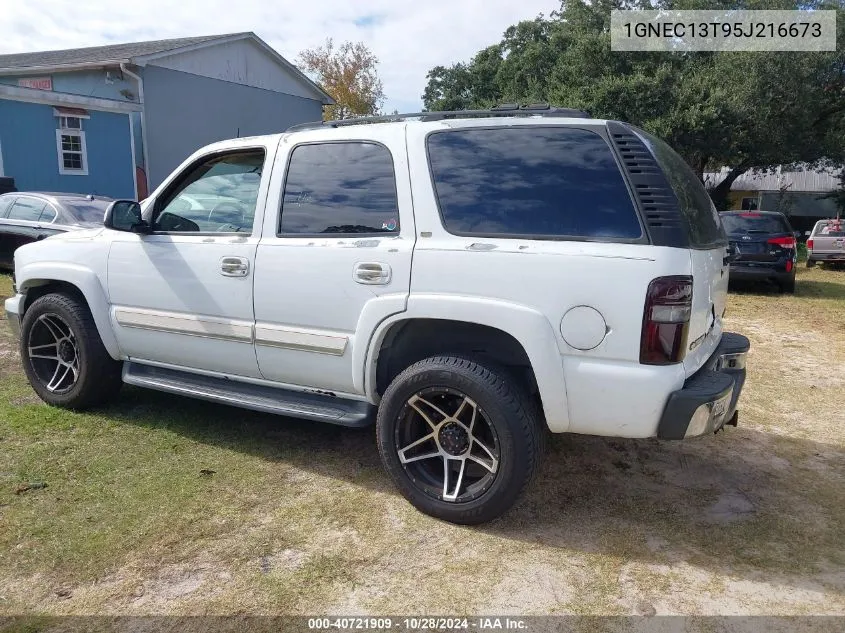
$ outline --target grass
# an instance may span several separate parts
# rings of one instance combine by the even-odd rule
[[[542,473],[523,502],[503,519],[475,529],[441,523],[416,512],[394,491],[380,467],[372,430],[354,430],[277,418],[126,387],[109,408],[78,414],[47,407],[34,396],[20,370],[14,341],[0,322],[0,614],[425,613],[572,613],[585,614],[672,613],[845,613],[845,505],[845,420],[841,406],[845,374],[845,271],[800,268],[795,297],[757,286],[740,288],[730,296],[727,323],[753,340],[748,382],[742,397],[740,427],[700,441],[672,443],[566,436],[553,437]],[[9,277],[0,276],[0,297],[11,292]],[[20,485],[42,482],[48,486],[15,494]]]

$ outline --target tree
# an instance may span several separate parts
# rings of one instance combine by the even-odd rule
[[[341,119],[378,114],[385,99],[382,82],[375,71],[379,61],[364,43],[345,42],[336,48],[333,39],[327,38],[325,45],[303,51],[297,59],[297,64],[319,84],[335,101],[335,105],[324,107],[323,120]]]
[[[839,187],[835,190],[818,197],[821,199],[832,199],[837,209],[837,218],[845,217],[845,169],[843,169],[838,176],[840,182]]]
[[[777,164],[840,162],[845,155],[845,12],[838,3],[777,0],[563,0],[559,12],[525,21],[507,29],[500,43],[483,49],[470,62],[431,69],[423,98],[426,109],[482,108],[494,103],[543,101],[589,111],[595,117],[626,120],[667,140],[697,172],[729,166],[728,177],[710,192],[718,206],[724,204],[733,181],[747,169],[766,169]],[[611,9],[651,8],[683,9],[702,8],[790,9],[799,8],[837,8],[837,50],[828,52],[738,52],[726,53],[700,52],[669,53],[614,52],[610,50],[610,13]]]

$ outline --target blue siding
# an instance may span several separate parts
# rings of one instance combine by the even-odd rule
[[[127,114],[89,110],[90,118],[82,121],[86,137],[88,164],[88,176],[59,174],[56,140],[57,120],[50,105],[0,99],[0,146],[2,150],[5,176],[14,177],[18,190],[53,191],[87,193],[123,198],[134,198],[134,172],[131,148],[129,118]]]
[[[135,80],[127,76],[120,80],[121,70],[110,69],[109,71],[103,70],[91,70],[56,73],[49,75],[26,75],[26,77],[52,77],[53,91],[90,97],[95,97],[125,102],[139,102],[138,89]],[[0,83],[17,86],[20,76],[0,77]],[[111,83],[106,82],[107,73],[108,71]],[[128,100],[127,95],[133,98]]]
[[[144,70],[145,114],[147,149],[150,166],[148,177],[151,189],[157,187],[182,161],[199,148],[210,143],[230,138],[283,132],[290,125],[322,119],[322,106],[319,101],[148,65]]]

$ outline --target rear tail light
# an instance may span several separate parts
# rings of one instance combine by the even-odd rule
[[[807,248],[811,250],[813,247],[814,240],[812,239],[808,239],[806,243]]]
[[[776,238],[772,238],[767,240],[768,243],[780,246],[784,248],[796,249],[796,241],[794,237],[778,237]]]
[[[641,339],[640,362],[644,364],[660,365],[676,363],[683,360],[685,353],[692,307],[693,280],[691,276],[668,276],[654,279],[649,285],[645,303]]]
[[[786,271],[787,273],[791,272],[793,267],[793,263],[791,259],[788,259],[786,262]]]

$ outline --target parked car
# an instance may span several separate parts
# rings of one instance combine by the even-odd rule
[[[809,236],[807,242],[808,257],[806,266],[813,267],[818,262],[845,263],[845,220],[836,219],[818,221]]]
[[[14,192],[0,195],[0,267],[10,270],[13,266],[13,255],[16,249],[25,244],[41,240],[52,235],[91,227],[102,226],[105,212],[112,198],[77,194],[55,193]]]
[[[405,497],[423,512],[457,523],[482,523],[508,510],[538,470],[547,430],[620,437],[678,439],[707,435],[737,421],[737,402],[744,383],[748,338],[722,331],[728,280],[728,243],[717,213],[697,176],[666,143],[626,123],[592,119],[575,110],[500,109],[480,112],[428,113],[297,126],[284,134],[223,141],[201,149],[180,166],[143,204],[118,200],[108,210],[104,230],[81,232],[22,247],[15,255],[16,292],[5,304],[8,321],[19,334],[22,365],[37,395],[52,405],[82,409],[102,402],[126,383],[257,410],[349,426],[374,424],[383,465]]]
[[[769,281],[777,284],[782,292],[795,293],[795,267],[797,260],[797,237],[801,234],[793,230],[785,215],[779,212],[759,211],[730,211],[721,213],[722,221],[734,253],[730,268],[730,280],[752,280]]]

